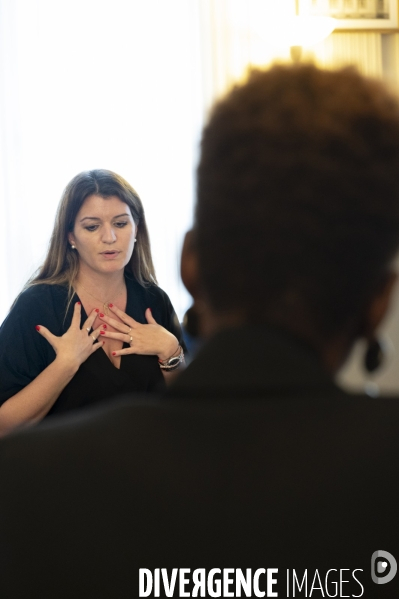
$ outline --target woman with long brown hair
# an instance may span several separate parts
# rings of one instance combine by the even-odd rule
[[[32,278],[18,297],[0,330],[0,435],[22,424],[36,423],[49,414],[64,412],[85,405],[92,404],[121,393],[153,391],[162,387],[170,372],[180,365],[184,360],[179,323],[168,296],[157,286],[143,206],[138,195],[126,181],[111,171],[95,170],[78,174],[66,187],[59,206],[47,256],[37,275]]]

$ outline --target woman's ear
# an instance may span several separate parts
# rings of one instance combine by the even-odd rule
[[[195,245],[194,236],[194,232],[191,230],[186,233],[183,245],[181,259],[181,278],[186,288],[193,298],[194,300],[199,299],[199,289],[200,287],[198,263],[198,257]]]
[[[68,233],[68,241],[70,245],[75,245],[75,241],[74,241],[72,233]]]
[[[399,275],[395,272],[391,271],[388,275],[378,294],[374,298],[369,306],[365,316],[364,330],[362,331],[362,335],[367,339],[372,339],[375,335],[377,329],[389,310],[394,289]]]

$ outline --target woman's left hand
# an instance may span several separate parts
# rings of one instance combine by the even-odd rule
[[[178,349],[179,343],[175,336],[156,322],[152,315],[150,307],[145,312],[145,316],[148,324],[142,324],[136,321],[114,305],[109,305],[109,309],[121,320],[116,320],[109,316],[101,316],[100,319],[114,328],[117,332],[102,331],[101,334],[104,338],[116,339],[129,344],[130,347],[113,352],[113,356],[119,356],[131,354],[157,355],[160,360],[165,360],[172,356]]]

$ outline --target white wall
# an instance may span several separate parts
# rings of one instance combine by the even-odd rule
[[[191,224],[194,189],[193,174],[202,115],[200,80],[197,3],[184,0],[109,1],[97,0],[0,0],[0,276],[1,280],[0,321],[4,318],[12,301],[30,275],[42,262],[52,228],[56,208],[65,184],[78,172],[93,168],[108,168],[122,175],[140,194],[146,211],[159,283],[169,294],[180,317],[191,302],[179,279],[179,254],[183,234]]]

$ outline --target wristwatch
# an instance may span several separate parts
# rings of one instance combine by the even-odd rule
[[[179,344],[178,349],[181,349],[180,350],[179,354],[171,357],[165,360],[158,360],[160,368],[167,371],[172,371],[178,368],[183,361],[184,359],[184,353],[182,348]]]

